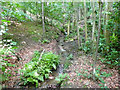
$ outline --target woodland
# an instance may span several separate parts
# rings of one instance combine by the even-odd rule
[[[108,0],[95,0],[97,1],[90,0],[88,3],[86,0],[82,0],[85,2],[63,2],[65,1],[57,2],[47,2],[43,1],[25,2],[12,2],[14,1],[5,2],[0,0],[0,89],[5,88],[31,88],[33,89],[46,88],[46,89],[55,88],[59,89],[64,88],[114,88],[118,89],[120,86],[119,68],[120,64],[119,59],[120,61],[120,4],[119,0],[117,1],[112,0],[112,2],[108,2]]]

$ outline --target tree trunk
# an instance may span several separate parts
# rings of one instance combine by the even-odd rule
[[[79,18],[80,12],[78,12],[79,10],[79,6],[78,5],[80,4],[77,4],[78,7],[76,9],[76,21],[77,31],[78,43],[78,49],[80,46],[80,35],[78,22],[80,18],[80,16]]]
[[[38,19],[38,13],[36,11],[36,19]],[[38,2],[36,2],[36,9],[37,11]]]
[[[1,5],[0,6],[0,49],[2,46],[2,31],[1,33],[2,28],[1,27],[2,23],[1,19],[2,21],[1,12],[2,12]]]
[[[92,30],[92,41],[94,41],[95,28],[95,16],[96,18],[95,13],[95,2],[91,2],[92,12],[93,25]]]
[[[44,4],[43,0],[42,1],[42,21],[43,29],[43,33],[45,33],[45,29],[44,16]]]
[[[94,6],[95,8],[95,2],[91,1],[92,14],[93,27],[92,28],[92,53],[93,53],[92,57],[94,60],[95,56],[95,47],[96,43],[95,32],[95,21],[96,17],[95,12]]]
[[[65,29],[65,2],[63,0],[63,16],[64,20],[63,25],[63,29]]]
[[[85,0],[84,1],[84,16],[85,28],[85,41],[87,41],[87,24],[86,11],[86,4]]]
[[[104,12],[103,17],[103,33],[105,38],[105,32],[106,34],[105,29],[106,23],[105,25],[106,19],[106,14]],[[106,7],[105,9],[102,11],[106,11]],[[105,1],[104,4],[106,4]]]
[[[101,26],[101,22],[102,10],[102,5],[101,0],[99,0],[99,21],[98,30],[98,34],[96,46],[95,56],[93,66],[93,78],[95,81],[96,68],[97,56],[98,52],[98,48],[100,35]]]
[[[110,40],[110,30],[106,27],[108,27],[108,22],[110,18],[110,17],[107,12],[106,17],[106,21],[105,32],[106,44],[109,44]],[[109,3],[105,3],[107,4],[106,7],[106,11],[109,12],[110,12],[111,8],[111,2],[107,2]]]
[[[70,31],[70,19],[68,22],[68,27],[67,34],[69,37]]]

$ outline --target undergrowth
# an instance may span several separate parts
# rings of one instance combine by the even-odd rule
[[[34,86],[35,84],[37,88],[38,87],[38,83],[45,80],[46,79],[48,79],[50,73],[52,73],[52,70],[56,70],[59,63],[59,56],[55,54],[54,54],[51,52],[46,52],[43,54],[41,59],[40,60],[40,55],[41,55],[39,51],[35,51],[32,59],[28,64],[27,62],[21,71],[21,80],[24,81],[24,85],[26,85],[30,83],[34,84]]]

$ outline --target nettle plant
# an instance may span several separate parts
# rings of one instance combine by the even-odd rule
[[[40,53],[39,51],[35,51],[32,59],[28,64],[27,62],[21,71],[21,80],[24,81],[24,85],[31,84],[29,83],[36,85],[36,87],[38,87],[38,83],[43,81],[48,78],[50,73],[52,73],[52,70],[56,70],[59,63],[59,56],[55,54],[54,54],[51,52],[46,52],[43,54],[41,59],[39,59],[41,54]]]

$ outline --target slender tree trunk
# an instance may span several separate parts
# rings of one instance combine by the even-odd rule
[[[85,0],[84,1],[84,16],[85,28],[85,39],[87,42],[87,24],[86,11],[86,4]]]
[[[78,10],[79,12],[78,11],[79,15],[78,20],[80,20],[81,16],[81,12],[80,5]]]
[[[0,3],[0,48],[2,48],[2,37],[1,26],[2,22],[1,21],[2,17],[1,16],[1,1]],[[0,89],[2,89],[2,81],[0,79]],[[1,55],[0,58],[0,64],[2,60],[2,59]],[[0,70],[0,73],[2,73],[2,70]],[[2,77],[2,74],[0,74],[0,77]],[[0,66],[1,68],[2,66],[3,65]]]
[[[26,15],[26,9],[23,9],[23,11]],[[26,19],[26,16],[23,17]]]
[[[44,16],[44,4],[43,0],[42,1],[42,21],[43,29],[43,33],[45,33],[45,29]]]
[[[37,10],[38,7],[37,6],[38,6],[38,2],[36,2],[36,10]],[[38,16],[37,13],[38,15],[37,11],[36,12],[36,19],[38,19]]]
[[[1,20],[2,20],[1,13],[2,11],[1,6],[0,4],[0,49],[2,46],[2,32],[1,32],[2,30],[1,25],[2,25],[2,21]]]
[[[80,12],[77,11],[79,11],[79,7],[77,7],[76,10],[76,20],[77,32],[78,44],[78,49],[80,46],[80,35],[78,22],[80,18],[79,16]],[[77,6],[79,5],[78,3]]]
[[[69,37],[70,31],[70,19],[68,22],[68,27],[67,34]]]
[[[65,2],[63,0],[63,11],[64,15],[63,13],[64,17],[63,15],[64,20],[63,25],[63,29],[65,29]]]
[[[105,30],[105,26],[106,18],[106,14],[104,12],[103,17],[103,33],[105,38],[105,32],[106,34]],[[105,10],[106,8],[102,11],[107,11]],[[105,1],[104,4],[106,4]]]
[[[100,35],[101,26],[101,22],[102,10],[102,5],[101,0],[99,0],[99,21],[98,30],[98,34],[96,46],[95,56],[93,66],[93,78],[95,81],[96,68],[97,56],[98,52],[98,48]]]
[[[106,27],[108,27],[108,22],[110,18],[110,15],[109,17],[108,12],[106,15],[106,21],[105,32],[106,44],[109,44],[110,40],[110,30]],[[107,2],[109,3],[105,3],[107,4],[106,8],[107,13],[108,11],[109,13],[111,9],[111,2]]]
[[[72,30],[74,30],[74,13],[72,16]]]
[[[92,53],[93,53],[92,57],[94,60],[95,56],[95,47],[96,43],[95,32],[95,21],[96,17],[95,12],[94,6],[95,8],[95,2],[91,1],[92,14],[93,25],[92,30]]]
[[[91,2],[92,12],[93,25],[92,30],[92,41],[94,41],[95,28],[95,16],[96,18],[95,13],[95,2]]]
[[[75,22],[75,16],[73,12],[72,17],[72,28],[70,29],[74,30]],[[74,12],[75,10],[74,6],[76,5],[74,5],[75,3],[76,2],[72,2],[72,5]]]

